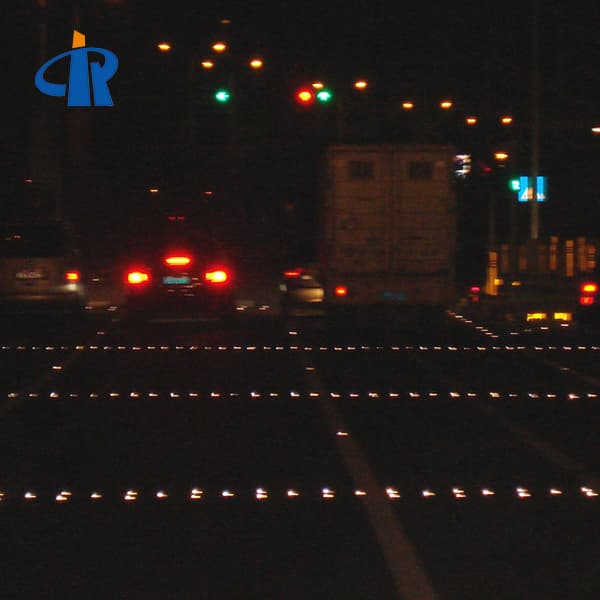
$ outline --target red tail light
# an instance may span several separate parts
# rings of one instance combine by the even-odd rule
[[[171,255],[164,258],[164,263],[169,266],[185,266],[189,265],[192,261],[191,257],[187,255]]]
[[[473,293],[480,293],[481,289],[479,286],[473,286],[470,288],[470,292]]]
[[[335,291],[335,295],[339,297],[343,297],[347,296],[348,291],[346,287],[344,286],[337,286],[334,291]]]
[[[80,274],[78,271],[72,270],[74,271],[69,271],[65,273],[65,277],[66,281],[71,282],[78,282],[80,279]]]
[[[147,271],[139,270],[132,270],[127,273],[126,279],[127,283],[134,286],[139,285],[150,282],[150,275]]]
[[[584,282],[581,286],[581,293],[584,294],[596,294],[598,291],[598,284],[597,284],[593,282]]]
[[[230,274],[225,270],[221,268],[217,268],[206,272],[204,276],[205,280],[206,281],[213,284],[221,284],[228,283],[230,279]]]
[[[284,272],[284,277],[289,278],[297,278],[301,276],[302,272],[300,269],[292,269],[294,270],[289,270]]]
[[[596,299],[592,296],[581,296],[579,299],[579,303],[584,306],[589,306],[594,304]]]

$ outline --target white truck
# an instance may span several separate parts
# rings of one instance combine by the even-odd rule
[[[340,145],[329,147],[326,151],[321,229],[318,252],[319,267],[325,287],[325,301],[329,304],[364,304],[399,303],[411,305],[444,305],[454,301],[456,293],[455,270],[456,230],[457,222],[453,184],[454,148],[442,145]]]

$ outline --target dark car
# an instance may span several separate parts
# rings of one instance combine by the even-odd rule
[[[47,223],[18,223],[2,226],[0,230],[0,307],[4,313],[9,310],[67,309],[79,312],[85,308],[87,296],[82,254],[71,231],[67,225],[61,222],[49,222]]]
[[[187,231],[174,230],[155,236],[131,249],[123,277],[125,292],[125,307],[127,316],[134,320],[145,320],[165,317],[169,318],[228,317],[233,316],[235,309],[235,295],[234,272],[231,261],[210,236]]]
[[[303,264],[285,270],[280,284],[281,300],[281,308],[283,316],[322,316],[325,311],[324,306],[325,294],[323,281],[318,269],[315,264]]]

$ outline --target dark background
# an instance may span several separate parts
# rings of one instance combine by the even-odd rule
[[[233,240],[278,240],[284,246],[313,240],[319,197],[319,161],[324,148],[330,143],[445,142],[473,155],[473,174],[456,184],[460,219],[459,246],[467,261],[482,253],[487,237],[487,204],[492,193],[497,197],[498,238],[506,238],[510,195],[505,184],[510,175],[527,175],[530,155],[532,2],[321,2],[202,3],[129,0],[48,1],[44,10],[37,1],[7,3],[1,148],[2,214],[5,219],[28,213],[57,212],[74,221],[98,253],[119,244],[124,235],[163,213],[182,210],[209,211],[206,218],[219,217]],[[589,128],[600,123],[598,71],[600,64],[600,8],[557,2],[544,2],[539,11],[539,51],[541,134],[541,172],[549,178],[549,202],[541,209],[541,236],[598,236],[600,137],[593,137]],[[110,84],[114,108],[68,109],[64,99],[45,97],[34,88],[33,77],[42,62],[68,49],[76,23],[90,44],[110,49],[119,56],[119,69]],[[302,109],[294,100],[295,89],[318,78],[334,89],[334,103]],[[210,73],[197,66],[218,38],[228,42],[231,48]],[[216,105],[211,94],[220,83],[230,87],[233,98],[226,106]],[[519,238],[528,236],[528,208],[519,206]],[[265,60],[264,70],[252,73],[244,62],[255,53]],[[508,149],[511,160],[502,168],[491,157],[496,149]],[[357,76],[369,80],[368,91],[360,93],[351,87]],[[512,127],[500,127],[497,119],[506,112],[515,118]],[[454,100],[453,110],[444,113],[437,105],[443,97]],[[463,118],[470,113],[480,118],[477,127],[466,128]],[[170,53],[159,53],[155,45],[164,39],[173,45]],[[403,99],[412,99],[417,106],[410,113],[400,108]],[[64,65],[52,71],[57,81],[65,78]],[[158,187],[161,193],[150,196],[148,188]],[[46,24],[45,46],[40,26]]]

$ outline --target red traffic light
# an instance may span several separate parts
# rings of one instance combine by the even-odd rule
[[[315,99],[315,94],[311,89],[307,88],[302,88],[297,90],[295,95],[296,99],[299,103],[303,105],[307,105],[313,103]]]

